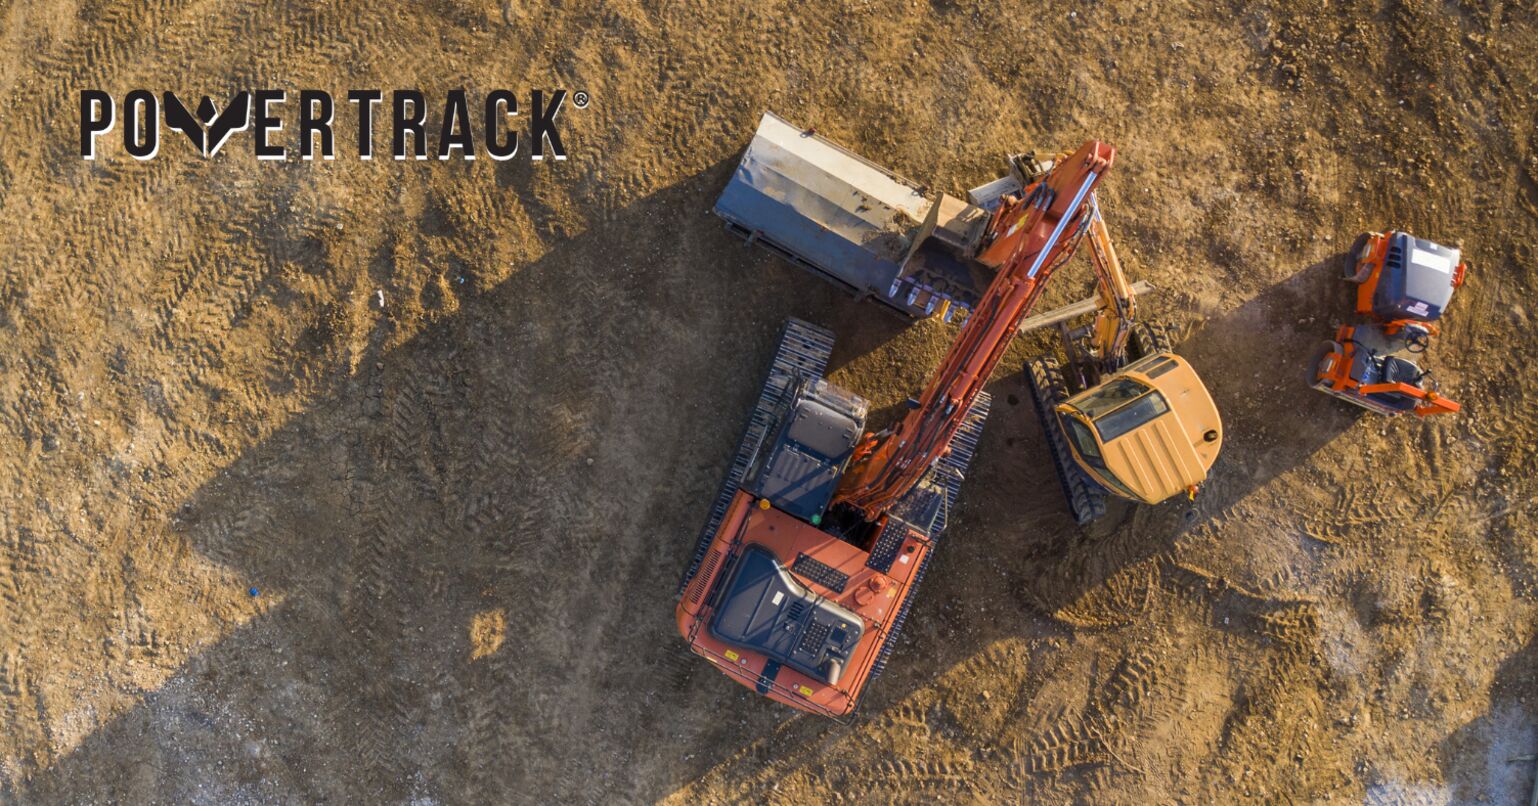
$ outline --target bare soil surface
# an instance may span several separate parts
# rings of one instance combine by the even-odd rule
[[[1531,2],[987,3],[422,3],[13,0],[0,15],[0,801],[14,802],[1187,802],[1514,803],[1526,797],[1538,744],[1535,341],[1528,307],[1538,276],[1538,17]],[[817,720],[761,700],[681,651],[671,598],[785,316],[836,329],[835,379],[889,409],[921,386],[955,329],[934,321],[908,325],[728,236],[707,212],[765,108],[777,111],[909,176],[956,195],[999,174],[1006,152],[1068,149],[1093,136],[1121,149],[1101,199],[1131,274],[1162,288],[1141,310],[1173,323],[1226,417],[1226,451],[1196,503],[1120,509],[1086,531],[1067,518],[1018,369],[1047,339],[1022,339],[991,385],[997,403],[957,519],[929,574],[898,653],[850,725]],[[227,95],[236,88],[485,90],[563,87],[592,93],[592,106],[563,113],[567,162],[257,162],[245,133],[207,162],[167,129],[159,159],[136,162],[110,137],[94,163],[76,154],[79,89]],[[1463,246],[1472,268],[1428,360],[1463,414],[1425,421],[1371,417],[1306,388],[1307,359],[1349,308],[1337,261],[1358,232],[1390,226]],[[1088,270],[1063,273],[1047,305],[1085,296]],[[349,148],[351,107],[339,105],[340,148]]]

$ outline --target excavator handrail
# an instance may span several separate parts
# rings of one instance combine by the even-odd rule
[[[1113,147],[1090,140],[1069,158],[1058,162],[1025,199],[1002,205],[991,220],[979,260],[985,264],[997,260],[998,273],[969,317],[913,410],[890,431],[868,438],[843,479],[833,502],[850,505],[872,522],[890,509],[920,481],[933,462],[944,455],[956,431],[1017,332],[1018,325],[1035,304],[1052,273],[1075,252],[1088,226],[1086,201],[1115,157]],[[1070,188],[1073,195],[1059,208]]]

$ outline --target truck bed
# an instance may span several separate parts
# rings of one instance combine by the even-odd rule
[[[767,111],[735,172],[713,209],[738,235],[765,246],[861,296],[870,296],[911,316],[924,315],[923,306],[888,296],[911,246],[910,239],[923,222],[932,204],[914,183],[872,163],[815,134],[804,131]]]

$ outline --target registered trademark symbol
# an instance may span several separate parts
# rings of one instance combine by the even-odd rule
[[[590,102],[590,97],[588,93],[584,91],[576,91],[573,97],[574,104],[576,108],[581,109],[586,108]]]

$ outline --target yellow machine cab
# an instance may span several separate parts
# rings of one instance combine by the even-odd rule
[[[1220,450],[1222,439],[1221,421],[1214,401],[1188,362],[1171,352],[1159,352],[1132,363],[1105,382],[1066,401],[1057,408],[1076,458],[1097,483],[1124,497],[1155,503],[1202,484]]]

